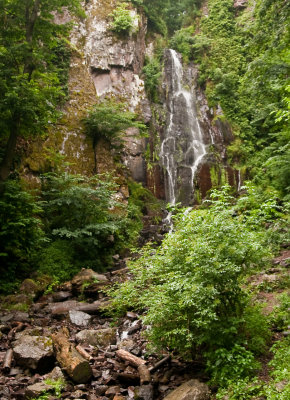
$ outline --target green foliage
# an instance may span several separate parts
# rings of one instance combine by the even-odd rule
[[[143,72],[145,79],[145,86],[146,92],[151,101],[157,103],[159,100],[159,95],[158,91],[160,83],[161,73],[161,62],[159,58],[157,57],[153,57],[155,58],[147,59],[144,67],[142,72]]]
[[[170,47],[182,54],[184,63],[185,62],[187,62],[193,58],[193,46],[195,43],[194,32],[194,28],[195,27],[191,26],[190,27],[179,29],[181,30],[176,31],[170,41]]]
[[[69,56],[65,48],[63,37],[68,36],[71,24],[55,24],[55,13],[62,13],[65,7],[74,15],[83,15],[79,0],[26,1],[14,0],[1,0],[0,31],[0,86],[1,90],[0,107],[0,128],[2,145],[7,144],[0,166],[0,181],[5,181],[10,173],[16,146],[16,141],[19,136],[27,137],[43,133],[48,126],[57,120],[58,114],[56,107],[66,94],[64,89]]]
[[[116,100],[106,100],[96,105],[89,111],[87,116],[83,121],[87,134],[92,140],[93,147],[95,152],[95,171],[97,171],[97,164],[96,147],[99,141],[102,140],[109,143],[111,147],[121,150],[123,144],[122,140],[122,136],[127,128],[132,127],[138,128],[141,134],[146,132],[146,126],[137,119],[137,115],[127,110],[126,104],[115,101]]]
[[[208,0],[208,15],[191,23],[192,27],[198,25],[198,32],[193,38],[183,29],[176,32],[170,44],[184,55],[185,59],[192,58],[200,64],[200,73],[199,82],[205,89],[210,106],[215,107],[220,104],[224,113],[224,117],[231,123],[239,146],[232,146],[232,157],[247,165],[256,182],[265,187],[270,185],[279,190],[280,194],[287,199],[289,195],[290,180],[289,169],[289,69],[289,33],[287,25],[289,18],[289,4],[283,0],[271,1],[267,0],[249,1],[249,6],[242,11],[237,11],[233,6],[232,0]]]
[[[111,24],[111,29],[115,32],[119,34],[127,34],[133,31],[134,27],[134,18],[131,14],[130,8],[129,7],[129,3],[125,2],[121,2],[123,3],[119,3],[110,16],[113,18],[113,22]]]
[[[56,380],[46,379],[44,382],[48,385],[52,386],[51,387],[51,391],[50,389],[49,393],[46,391],[42,394],[36,398],[32,399],[33,400],[49,400],[51,397],[53,393],[54,397],[55,398],[59,399],[61,398],[61,394],[65,386],[65,382],[61,379]]]
[[[270,254],[266,241],[266,235],[263,230],[245,223],[242,218],[234,216],[229,204],[231,198],[226,189],[219,194],[216,190],[213,195],[212,206],[207,210],[195,210],[188,213],[182,213],[176,217],[176,230],[167,236],[159,249],[148,248],[143,250],[140,258],[131,264],[130,269],[134,278],[120,286],[113,294],[113,308],[120,312],[129,307],[147,310],[144,323],[150,326],[148,336],[156,347],[174,349],[187,358],[191,358],[195,351],[201,348],[206,349],[209,354],[221,348],[229,350],[235,345],[245,345],[247,340],[245,332],[245,310],[248,303],[247,296],[241,287],[241,278],[254,265],[262,265],[264,258]]]
[[[74,252],[71,243],[67,241],[59,239],[53,241],[43,248],[38,255],[38,259],[35,260],[35,264],[38,264],[39,266],[37,271],[39,275],[47,275],[54,278],[54,280],[48,289],[53,288],[56,284],[56,280],[61,282],[66,281],[72,278],[79,270],[79,266],[75,265]],[[40,262],[37,260],[41,260]]]
[[[207,362],[207,369],[211,376],[211,382],[217,384],[217,383],[221,386],[227,386],[231,381],[235,381],[240,380],[247,377],[252,374],[259,369],[260,365],[255,359],[253,353],[245,349],[245,347],[236,344],[229,350],[224,348],[220,348],[217,350],[209,354]]]
[[[289,325],[290,325],[290,316],[289,312],[290,304],[290,294],[286,292],[279,296],[280,304],[279,306],[275,307],[271,315],[271,322],[274,328],[282,331],[283,330],[287,330]]]
[[[221,389],[218,392],[216,396],[217,400],[222,400],[226,398],[230,400],[249,400],[261,398],[269,400],[287,400],[290,395],[290,387],[289,380],[290,376],[289,369],[290,358],[289,343],[289,337],[274,344],[271,349],[274,354],[274,359],[268,364],[272,368],[271,375],[271,379],[267,382],[260,381],[256,378],[252,380],[248,378],[238,380],[230,382],[227,388]]]
[[[59,278],[64,279],[74,273],[76,268],[89,267],[100,271],[106,269],[112,262],[111,256],[124,247],[131,240],[129,227],[130,223],[123,205],[116,197],[117,186],[109,176],[102,175],[89,178],[77,175],[66,174],[48,174],[43,177],[43,185],[42,190],[45,229],[49,238],[55,242],[43,251],[44,262],[41,268],[44,273],[50,273],[50,271]],[[73,263],[73,270],[69,269]]]
[[[0,197],[0,274],[1,278],[0,283],[0,292],[10,292],[17,283],[32,267],[32,260],[43,242],[44,236],[41,226],[41,221],[37,216],[42,211],[32,194],[24,189],[19,182],[13,181],[7,181],[5,187],[5,191]]]

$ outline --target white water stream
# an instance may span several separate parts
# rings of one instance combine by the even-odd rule
[[[166,199],[170,204],[175,204],[178,199],[178,182],[182,181],[181,186],[186,185],[192,194],[194,189],[193,182],[197,169],[202,159],[206,153],[206,149],[196,111],[196,102],[192,93],[183,87],[183,68],[176,51],[169,49],[172,74],[171,75],[171,87],[172,93],[169,94],[169,117],[164,139],[161,145],[160,157],[161,162],[167,173],[166,181]],[[191,169],[190,178],[186,180],[178,176],[178,169]]]

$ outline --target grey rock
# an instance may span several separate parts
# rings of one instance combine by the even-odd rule
[[[51,369],[54,361],[53,350],[51,339],[47,337],[35,336],[28,336],[22,335],[17,341],[13,343],[13,347],[14,357],[18,365],[35,370],[39,370],[39,372],[46,372]]]
[[[142,385],[137,391],[138,399],[143,400],[154,400],[154,395],[153,386],[151,385]],[[181,400],[180,398],[176,397],[175,396],[174,400]],[[190,400],[189,398],[188,400]]]
[[[51,372],[46,375],[46,378],[54,381],[58,380],[62,380],[65,381],[65,378],[63,373],[60,367],[55,367]]]
[[[72,309],[69,313],[70,321],[74,324],[81,327],[86,327],[89,323],[91,319],[91,316],[81,311],[73,310]]]
[[[185,383],[166,396],[164,400],[209,400],[210,398],[210,391],[208,385],[205,384],[196,379],[193,379]]]
[[[47,384],[44,382],[38,382],[37,384],[31,385],[26,388],[25,395],[27,399],[35,398],[41,395],[42,393],[50,391],[53,388],[52,385]]]
[[[93,330],[83,330],[79,332],[76,336],[76,338],[79,343],[83,343],[97,347],[106,347],[108,346],[116,343],[116,329],[112,328],[103,328],[105,329]]]

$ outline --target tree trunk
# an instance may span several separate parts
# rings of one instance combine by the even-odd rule
[[[26,3],[25,18],[26,40],[27,43],[29,47],[29,50],[24,63],[24,74],[28,73],[28,80],[30,81],[31,79],[34,68],[35,68],[33,60],[33,40],[34,28],[36,20],[37,20],[40,7],[40,0],[35,0],[35,1],[31,9],[31,4],[29,0],[27,0]]]
[[[56,353],[56,357],[61,367],[65,369],[65,370],[75,383],[85,383],[91,378],[92,374],[91,367],[89,363],[73,346],[65,335],[61,333],[56,334],[52,335],[53,345]]]

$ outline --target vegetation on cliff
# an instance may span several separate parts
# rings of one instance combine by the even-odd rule
[[[66,94],[63,88],[63,67],[61,54],[64,43],[63,39],[67,37],[71,26],[71,23],[60,24],[55,21],[55,12],[62,13],[65,6],[73,14],[84,15],[79,0],[59,0],[45,1],[33,0],[24,2],[17,0],[1,0],[0,5],[1,10],[0,19],[0,85],[1,89],[0,108],[0,122],[2,150],[0,166],[0,183],[4,182],[8,177],[13,166],[14,157],[18,138],[38,135],[44,133],[46,128],[55,121],[59,115],[56,107]]]

